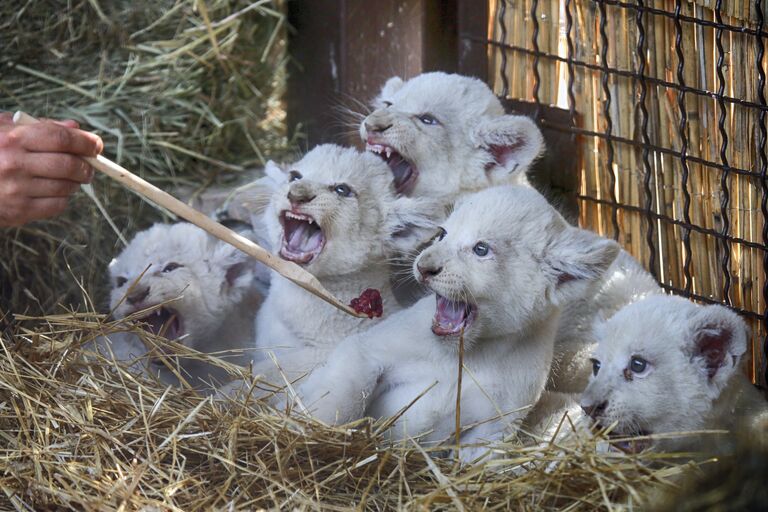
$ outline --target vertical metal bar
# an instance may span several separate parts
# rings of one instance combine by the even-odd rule
[[[643,188],[645,197],[644,208],[648,224],[647,228],[646,239],[649,250],[648,268],[654,278],[658,280],[656,269],[656,251],[654,243],[654,226],[655,220],[652,215],[653,196],[650,185],[652,173],[649,148],[650,138],[648,131],[649,115],[646,104],[647,86],[644,75],[646,63],[645,38],[645,30],[643,22],[643,13],[644,4],[643,0],[637,0],[636,23],[638,31],[636,54],[638,65],[637,73],[640,91],[638,102],[641,115],[641,131],[643,144],[642,157],[644,171]]]
[[[680,16],[682,0],[675,0],[674,22],[676,31],[675,44],[675,49],[678,60],[677,73],[678,82],[681,87],[678,93],[677,100],[680,117],[678,132],[680,140],[680,160],[682,173],[681,181],[683,196],[683,231],[684,263],[683,267],[685,286],[685,292],[688,296],[692,292],[691,263],[691,251],[690,236],[691,232],[690,207],[691,199],[688,184],[689,170],[687,160],[688,143],[687,128],[687,115],[685,97],[685,89],[684,70],[685,62],[682,47],[682,28]]]
[[[763,243],[768,245],[768,181],[768,158],[766,154],[766,111],[761,109],[758,116],[759,136],[760,181],[761,185],[761,210],[763,218],[763,227],[762,231]],[[755,0],[755,6],[757,18],[757,34],[755,40],[757,46],[756,65],[758,76],[758,98],[761,105],[766,106],[766,98],[764,92],[766,74],[763,65],[763,60],[765,51],[764,44],[761,34],[764,23],[764,14],[762,8],[762,0]],[[762,289],[764,303],[763,324],[766,334],[763,344],[763,378],[768,379],[768,280],[767,278]],[[768,251],[763,255],[763,273],[768,277]],[[765,380],[760,384],[767,384]]]
[[[609,73],[609,68],[607,60],[608,44],[608,38],[605,28],[607,23],[606,8],[604,2],[598,2],[600,17],[600,23],[599,28],[601,40],[601,65],[603,69],[602,74],[602,89],[605,98],[603,104],[603,114],[605,118],[606,128],[605,127],[607,153],[606,158],[606,165],[609,178],[609,193],[612,204],[611,209],[611,219],[613,230],[613,238],[618,241],[619,229],[617,215],[618,211],[616,193],[616,176],[613,169],[614,159],[614,150],[611,138],[613,126],[610,110],[612,100],[610,90],[608,83]]]
[[[531,15],[533,27],[532,38],[532,47],[534,52],[533,69],[534,86],[533,87],[533,99],[537,106],[535,118],[538,122],[540,111],[540,104],[539,91],[540,85],[539,62],[539,53],[540,49],[538,44],[539,26],[537,11],[538,9],[538,0],[532,0],[532,4],[530,13]]]
[[[573,61],[575,51],[574,47],[572,29],[573,31],[573,17],[571,11],[571,6],[572,0],[565,0],[566,31],[567,57],[567,69],[568,73],[567,90],[567,95],[569,111],[571,126],[576,127],[576,101],[573,89],[575,80],[575,71]],[[572,139],[575,138],[575,133],[571,132]]]
[[[509,94],[509,81],[507,71],[507,50],[504,48],[500,48],[500,60],[502,88],[501,95],[502,98],[507,98]],[[499,0],[499,6],[497,10],[497,19],[500,26],[500,32],[503,43],[507,43],[507,28],[505,22],[506,7],[507,0]]]
[[[721,267],[723,275],[723,299],[726,305],[731,306],[730,292],[731,282],[730,272],[731,246],[727,239],[730,229],[729,207],[730,193],[728,186],[728,180],[730,171],[727,154],[728,136],[725,125],[727,111],[723,97],[726,85],[726,81],[723,71],[725,64],[725,54],[722,42],[723,29],[719,27],[722,23],[722,0],[718,0],[715,9],[715,17],[718,25],[715,42],[718,54],[716,70],[718,81],[717,101],[719,114],[718,123],[718,128],[721,138],[720,157],[723,168],[721,176],[721,200],[720,209],[722,224],[721,235],[723,236],[720,240],[723,253],[721,260]]]

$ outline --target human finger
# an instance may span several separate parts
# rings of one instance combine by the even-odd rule
[[[73,128],[78,129],[80,126],[78,122],[74,120],[69,119],[63,120],[59,120],[44,118],[39,121],[49,121],[64,127],[69,128]],[[10,112],[0,112],[0,126],[12,127],[16,125],[13,122],[13,118],[14,114]]]
[[[54,123],[68,128],[72,128],[79,129],[80,125],[77,121],[69,119],[65,120],[52,120]]]
[[[17,126],[12,130],[4,133],[0,132],[0,147],[6,147],[19,146],[32,152],[47,152],[68,153],[85,156],[95,156],[103,150],[103,143],[100,137],[94,134],[77,129],[65,127],[53,122],[41,122],[36,124]]]
[[[61,126],[72,128],[79,128],[80,124],[76,120],[68,119],[60,120],[48,118],[42,118],[38,121],[47,121],[52,122]],[[0,112],[0,124],[14,124],[13,119],[14,113],[10,112]]]
[[[81,158],[67,153],[36,153],[16,152],[12,158],[16,161],[9,163],[35,177],[53,179],[62,179],[84,183],[89,183],[93,176],[93,168]],[[4,165],[10,165],[6,161]]]
[[[80,184],[76,182],[67,180],[48,179],[40,178],[34,178],[28,182],[27,196],[31,198],[40,198],[67,197],[73,194],[79,188]]]
[[[68,198],[58,197],[48,197],[44,198],[36,198],[30,199],[29,208],[29,213],[27,216],[26,222],[52,217],[61,213],[68,207]]]

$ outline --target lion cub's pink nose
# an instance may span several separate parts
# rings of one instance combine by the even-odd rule
[[[132,305],[135,305],[142,302],[145,298],[146,299],[150,292],[150,286],[142,289],[135,291],[126,298],[127,302]]]
[[[384,125],[377,125],[366,122],[365,125],[366,131],[371,132],[378,133],[382,133],[392,127],[392,124]]]
[[[581,408],[583,409],[584,413],[594,420],[603,415],[607,407],[608,403],[607,401],[603,401],[596,404],[588,404],[582,403]]]
[[[302,191],[299,192],[289,191],[287,196],[290,202],[294,205],[308,203],[312,201],[316,196]]]
[[[442,267],[436,267],[417,265],[417,269],[423,281],[426,281],[430,278],[434,277],[440,274],[443,269]]]

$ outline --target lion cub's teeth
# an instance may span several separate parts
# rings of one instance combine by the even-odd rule
[[[367,150],[375,153],[380,154],[384,153],[386,151],[388,157],[390,153],[391,155],[391,149],[378,144],[367,144],[366,147]]]
[[[388,158],[392,157],[391,156],[392,151],[391,148],[387,147],[385,151],[387,159]]]

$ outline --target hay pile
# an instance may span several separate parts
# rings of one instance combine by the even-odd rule
[[[287,149],[281,98],[284,85],[285,25],[280,0],[149,0],[75,0],[65,3],[48,0],[0,3],[0,110],[24,110],[38,117],[72,118],[104,137],[106,156],[172,193],[182,187],[198,192],[208,185],[235,181],[247,169]],[[52,221],[2,233],[0,240],[0,298],[0,311],[48,313],[58,304],[81,305],[79,291],[71,287],[74,274],[102,305],[105,266],[120,247],[117,238],[89,199],[81,194],[74,201],[68,215]],[[102,176],[95,183],[96,191],[125,237],[161,218],[161,213]]]
[[[591,510],[644,505],[650,488],[668,487],[663,483],[681,470],[672,462],[661,462],[654,470],[644,466],[642,458],[596,453],[593,440],[537,450],[510,444],[504,459],[485,466],[461,469],[411,444],[386,448],[373,423],[359,422],[356,429],[330,427],[296,416],[289,417],[255,403],[234,405],[198,395],[190,389],[168,389],[156,382],[138,379],[107,359],[86,359],[80,347],[97,335],[125,328],[90,314],[67,314],[39,319],[23,319],[15,333],[3,333],[0,362],[0,435],[3,439],[0,485],[3,508],[30,509],[135,510],[221,510],[265,508],[330,510],[445,509]],[[523,463],[529,468],[527,472],[512,470]]]

